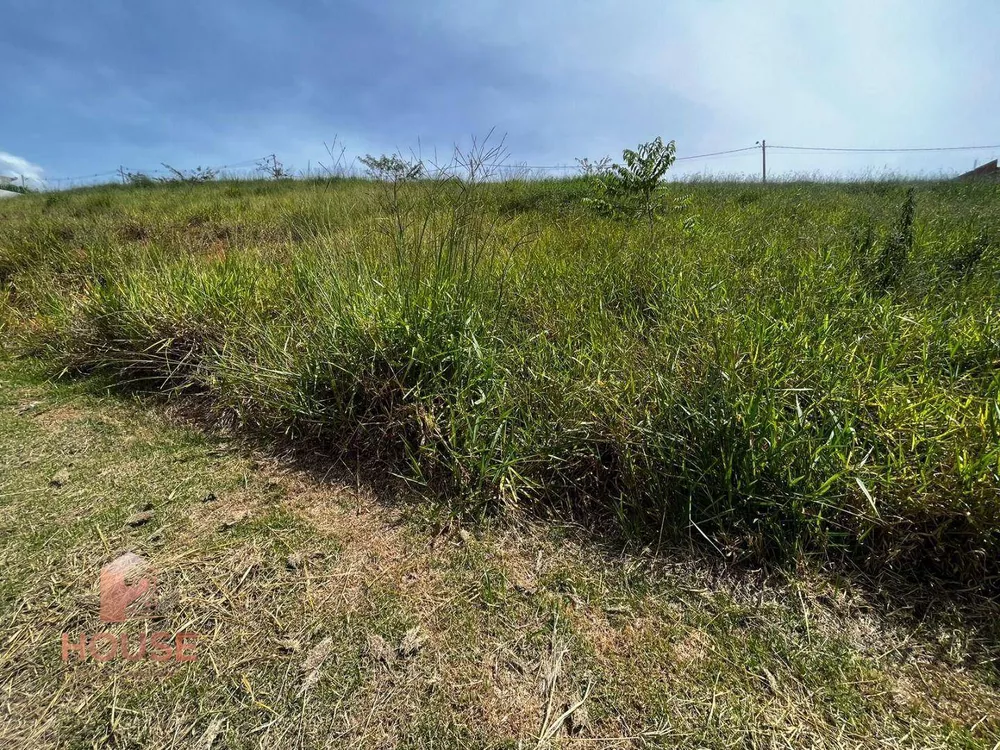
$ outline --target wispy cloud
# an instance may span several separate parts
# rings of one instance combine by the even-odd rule
[[[25,182],[36,186],[40,184],[44,181],[42,167],[23,158],[0,150],[0,175],[12,176],[19,178],[23,177]]]

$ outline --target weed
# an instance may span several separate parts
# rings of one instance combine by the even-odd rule
[[[175,168],[168,164],[163,163],[163,167],[170,172],[170,176],[160,179],[165,182],[172,181],[184,183],[199,183],[215,181],[218,175],[217,170],[207,167],[198,166],[193,170],[186,171]]]
[[[156,184],[156,180],[155,180],[143,172],[126,172],[125,177],[127,184],[134,187],[151,187]]]
[[[268,158],[262,159],[257,162],[256,171],[271,179],[277,180],[282,179],[288,179],[292,177],[291,172],[277,159],[275,154],[271,154]]]
[[[913,250],[915,209],[915,192],[913,188],[909,188],[900,212],[898,221],[894,229],[887,237],[873,265],[874,283],[878,290],[885,291],[897,286],[905,270]]]

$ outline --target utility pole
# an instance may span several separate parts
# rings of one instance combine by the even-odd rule
[[[766,164],[766,140],[761,140],[762,156],[762,183],[766,184],[767,179]]]

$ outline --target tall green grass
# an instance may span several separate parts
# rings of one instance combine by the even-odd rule
[[[347,180],[334,182],[225,183],[94,189],[29,197],[0,206],[0,280],[11,347],[44,356],[75,372],[101,370],[146,387],[196,390],[252,428],[319,440],[382,464],[476,512],[515,506],[553,509],[652,543],[691,537],[726,554],[786,558],[803,552],[976,579],[1000,573],[1000,254],[990,232],[1000,217],[998,186],[949,183],[894,184],[672,184],[673,213],[653,226],[593,216],[580,202],[587,185],[579,181],[468,183],[410,182],[388,197],[379,184]]]

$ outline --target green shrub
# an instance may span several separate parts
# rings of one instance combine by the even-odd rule
[[[661,138],[657,137],[652,141],[639,145],[635,150],[625,149],[622,154],[623,164],[600,162],[593,168],[591,177],[594,195],[586,200],[598,210],[611,215],[643,219],[651,223],[661,214],[663,206],[659,194],[664,176],[675,159],[675,141],[664,144]],[[585,167],[590,167],[589,163],[582,162]]]

